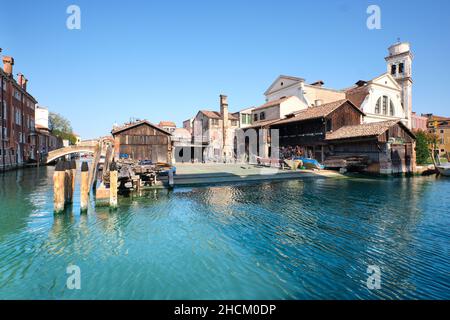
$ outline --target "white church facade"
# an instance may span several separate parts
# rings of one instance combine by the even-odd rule
[[[412,105],[412,64],[413,56],[411,52],[409,43],[404,42],[392,45],[388,50],[390,54],[385,58],[387,65],[387,72],[369,81],[358,81],[351,87],[340,90],[323,87],[324,82],[320,80],[310,84],[305,83],[305,79],[297,77],[280,75],[265,92],[266,101],[265,105],[269,105],[273,102],[282,100],[293,96],[298,98],[297,107],[291,107],[299,111],[308,108],[344,99],[348,99],[365,113],[364,122],[369,123],[391,120],[401,120],[407,127],[411,129]],[[264,104],[253,111],[255,113],[264,108]],[[258,116],[253,115],[254,120]]]

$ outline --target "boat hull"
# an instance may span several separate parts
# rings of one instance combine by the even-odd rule
[[[441,175],[445,176],[450,177],[450,166],[443,167],[441,166],[437,166],[437,169]]]

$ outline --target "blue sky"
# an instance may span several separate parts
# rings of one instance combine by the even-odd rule
[[[131,118],[145,118],[157,123],[161,120],[174,120],[178,125],[201,109],[218,110],[219,93],[228,94],[231,111],[264,103],[263,93],[278,75],[286,74],[305,78],[308,83],[321,78],[327,87],[336,88],[348,87],[360,79],[371,79],[386,71],[384,58],[387,54],[387,47],[400,39],[411,43],[415,58],[413,68],[413,109],[418,112],[430,112],[449,116],[450,90],[446,89],[450,81],[450,1],[381,1],[347,0],[297,1],[231,0],[223,1],[205,0],[174,1],[28,0],[0,1],[0,46],[5,54],[15,57],[14,73],[22,72],[29,80],[29,90],[42,105],[69,118],[75,131],[85,138],[109,134],[113,123],[123,123]],[[367,6],[375,3],[381,7],[382,30],[370,30],[366,28]],[[81,7],[81,30],[66,29],[67,8],[71,3]]]

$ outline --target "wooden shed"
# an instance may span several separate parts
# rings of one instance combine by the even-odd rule
[[[271,123],[270,128],[279,130],[280,148],[299,147],[304,150],[304,154],[320,161],[323,161],[328,150],[327,148],[328,144],[325,138],[328,133],[335,131],[345,126],[361,124],[364,113],[352,103],[345,99],[313,107],[296,112],[287,118]]]
[[[115,154],[115,158],[130,158],[136,160],[150,160],[154,163],[159,162],[170,163],[172,158],[171,137],[170,133],[146,120],[141,120],[143,121],[132,122],[121,127],[115,128],[111,132],[114,138]]]
[[[416,154],[415,153],[415,135],[399,120],[391,120],[387,121],[348,126],[345,126],[333,132],[327,133],[325,141],[329,144],[333,156],[327,157],[325,165],[331,167],[330,163],[344,163],[338,167],[346,167],[349,159],[362,158],[367,159],[367,165],[362,169],[365,171],[384,174],[401,173],[410,173],[415,171]]]

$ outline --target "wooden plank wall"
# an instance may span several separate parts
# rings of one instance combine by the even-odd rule
[[[134,159],[139,160],[151,160],[154,162],[161,162],[170,163],[170,137],[168,134],[161,131],[146,124],[141,125],[124,131],[117,135],[120,142],[120,154],[127,154]]]

